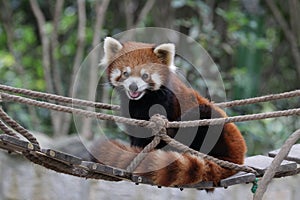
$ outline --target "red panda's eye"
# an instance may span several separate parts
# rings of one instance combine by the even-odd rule
[[[142,77],[143,80],[147,80],[149,76],[148,74],[143,74]]]
[[[129,74],[126,70],[124,73],[123,71],[123,76],[128,77],[129,77]]]

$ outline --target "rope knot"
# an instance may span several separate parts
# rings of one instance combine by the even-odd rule
[[[150,121],[155,125],[151,127],[153,131],[153,135],[157,136],[158,135],[162,134],[166,134],[166,129],[168,121],[166,117],[165,116],[158,114],[153,115],[150,119]]]

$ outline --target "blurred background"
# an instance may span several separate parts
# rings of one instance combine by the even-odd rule
[[[90,51],[98,45],[104,38],[133,28],[152,27],[161,27],[173,29],[191,37],[204,47],[217,65],[222,76],[226,91],[227,100],[233,100],[289,91],[300,88],[300,0],[230,0],[226,1],[216,0],[125,0],[121,1],[117,0],[29,0],[0,0],[0,84],[24,88],[67,96],[72,96],[72,88],[76,74],[81,64]],[[300,126],[299,117],[284,117],[280,118],[241,123],[237,124],[246,139],[248,147],[248,155],[263,154],[273,149],[280,147],[285,139]],[[4,109],[27,129],[42,133],[53,139],[65,136],[72,136],[77,130],[70,114],[52,112],[34,107],[11,103],[4,103]],[[299,97],[291,99],[238,107],[226,110],[230,116],[264,112],[299,107],[300,103]],[[188,66],[184,66],[190,84],[199,86],[201,82],[188,71],[193,69]],[[92,141],[92,127],[87,124],[84,128],[84,137]],[[107,102],[108,95],[100,92],[99,101]],[[114,132],[109,124],[103,123],[108,132]]]
[[[97,1],[93,0],[83,1],[57,0],[59,1],[45,0],[39,1],[1,0],[0,13],[0,83],[12,86],[25,88],[68,96],[72,96],[72,85],[79,67],[89,52],[106,37],[137,27],[164,27],[178,31],[191,37],[201,44],[208,52],[219,68],[225,85],[228,100],[240,99],[293,90],[299,88],[300,68],[300,25],[297,21],[300,16],[300,2],[296,0],[268,0],[264,1],[254,0],[232,0],[228,1],[210,0],[205,1],[179,0],[149,1],[137,0],[107,0]],[[287,136],[293,132],[299,125],[299,120],[295,117],[280,118],[242,123],[238,123],[247,141],[250,155],[263,152],[279,147]],[[16,119],[29,129],[44,133],[53,137],[72,134],[76,132],[72,118],[69,114],[53,113],[46,110],[15,104],[6,104],[5,109]],[[299,106],[299,99],[292,99],[234,108],[228,111],[229,115],[249,114],[290,108]],[[199,85],[199,78],[190,77],[190,85]],[[105,102],[108,95],[103,95],[99,99]],[[87,128],[87,138],[91,138],[90,132]],[[190,73],[187,66],[186,74]]]

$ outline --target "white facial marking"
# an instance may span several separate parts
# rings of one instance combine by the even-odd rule
[[[124,69],[126,69],[126,73],[127,71],[130,75],[131,71],[131,68],[129,66]]]
[[[137,87],[138,85],[138,90],[136,91],[144,91],[146,88],[147,90],[148,84],[139,77],[129,77],[128,79],[124,80],[123,85],[125,88],[125,89],[129,91],[129,88],[130,84],[135,83],[136,83]]]
[[[118,86],[120,84],[116,79],[121,75],[121,71],[119,69],[116,69],[112,70],[112,71],[110,75],[110,80],[111,82],[114,86]]]
[[[140,74],[141,76],[146,73],[147,73],[145,69],[141,69]]]
[[[145,90],[148,88],[148,84],[139,77],[130,77],[125,80],[124,79],[123,83],[122,83],[126,91],[126,93],[129,99],[135,100],[139,100],[145,94]],[[129,88],[132,83],[134,83],[136,84],[138,88],[137,91],[132,92]]]
[[[151,75],[151,78],[155,84],[154,89],[154,90],[158,90],[160,87],[162,83],[161,79],[159,74],[155,73]]]
[[[173,64],[169,66],[170,71],[174,73],[176,73],[177,69],[177,67]]]

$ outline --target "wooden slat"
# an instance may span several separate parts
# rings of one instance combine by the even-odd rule
[[[226,187],[238,184],[247,183],[253,182],[255,179],[256,178],[254,174],[242,172],[240,172],[236,174],[225,179],[222,179],[220,182],[218,187]],[[188,188],[203,189],[207,189],[214,188],[213,182],[211,181],[207,181],[203,182],[200,182],[196,184],[190,185],[175,186],[178,188]],[[132,177],[132,181],[136,183],[148,184],[153,185],[153,182],[150,180],[143,177],[137,175],[133,175]]]
[[[203,189],[210,189],[214,187],[213,182],[211,181],[204,181],[206,182],[202,182],[192,185],[188,185],[180,187],[182,188],[188,188]]]
[[[109,177],[113,177],[118,178],[115,180],[130,180],[136,183],[148,184],[153,185],[152,181],[144,177],[127,172],[124,170],[108,166],[103,165],[99,163],[90,162],[84,161],[80,158],[69,154],[54,150],[50,149],[46,149],[38,150],[38,146],[26,141],[8,135],[2,134],[0,137],[0,148],[10,151],[15,152],[19,152],[21,153],[26,151],[39,156],[47,157],[60,162],[68,165],[79,171],[74,175],[80,176],[84,176],[91,172],[101,174]],[[300,172],[297,168],[297,161],[300,165],[300,144],[298,144],[293,146],[287,158],[287,159],[291,161],[283,161],[276,174],[278,176],[286,176],[295,174]],[[270,165],[273,159],[273,158],[265,156],[257,155],[259,156],[248,157],[245,161],[245,165],[254,168],[261,176]],[[256,178],[254,174],[242,172],[237,173],[237,174],[222,180],[217,187],[226,187],[237,184],[253,182]],[[175,186],[181,189],[186,188],[209,189],[214,187],[213,182],[207,181],[209,182],[201,182],[197,184],[191,185]],[[270,156],[276,156],[279,151],[280,150],[276,150],[269,153]],[[84,171],[85,173],[80,172]]]
[[[145,184],[154,185],[154,184],[151,180],[141,176],[137,175],[132,175],[131,180],[134,182],[140,184],[138,183]]]
[[[295,146],[294,144],[290,151],[288,155],[285,159],[290,161],[294,161],[298,163],[299,165],[300,163],[300,144],[296,144]],[[273,151],[272,151],[267,154],[271,157],[274,157],[279,153],[280,149],[278,149]]]
[[[238,172],[238,173],[225,179],[222,179],[220,182],[220,187],[224,187],[227,188],[229,186],[239,184],[245,183],[249,183],[254,181],[256,177],[254,174],[250,173],[242,172]]]
[[[131,173],[127,172],[124,170],[108,166],[100,164],[101,163],[97,163],[86,161],[82,161],[81,165],[88,168],[90,171],[102,174],[119,178],[124,179],[129,179],[131,177]]]
[[[5,149],[15,152],[16,151],[22,152],[23,151],[33,151],[38,150],[38,146],[34,144],[19,139],[8,135],[2,134],[0,136],[0,140],[1,146]]]
[[[42,149],[41,151],[47,155],[47,156],[52,158],[56,160],[64,163],[70,165],[79,165],[82,161],[82,159],[78,157],[65,153],[58,151],[50,149]]]
[[[204,189],[209,189],[214,187],[212,181],[206,181],[204,182],[200,182],[196,184],[188,185],[175,186],[175,188],[182,188],[180,189],[187,188]],[[154,184],[151,180],[141,176],[137,175],[133,175],[131,179],[134,182],[139,184],[139,183],[143,184],[154,185]]]
[[[246,165],[255,169],[261,175],[263,175],[266,170],[270,165],[273,160],[274,159],[266,156],[258,155],[256,156],[249,157],[245,159],[245,165]],[[284,160],[281,164],[277,172],[286,172],[293,171],[297,169],[297,163],[296,163],[292,161],[288,161]]]

